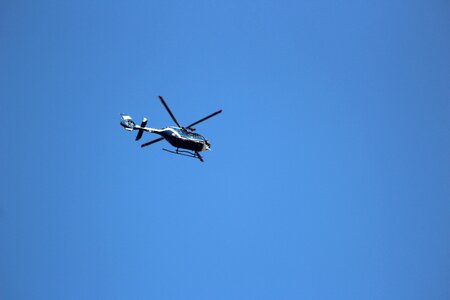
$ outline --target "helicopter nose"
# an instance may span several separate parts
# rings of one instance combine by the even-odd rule
[[[205,141],[205,143],[203,147],[203,151],[210,150],[211,150],[211,144],[207,141]]]

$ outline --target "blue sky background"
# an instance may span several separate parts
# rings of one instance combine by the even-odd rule
[[[121,1],[14,1],[0,2],[0,109],[4,116],[1,134],[0,229],[0,299],[434,299],[450,299],[450,100],[450,3],[444,0],[422,1]],[[163,95],[181,123],[188,124],[222,107],[224,113],[196,127],[212,141],[213,150],[205,155],[206,163],[161,152],[164,142],[142,149],[119,125],[119,113],[130,113],[138,122],[146,115],[151,126],[162,127],[173,123],[156,97]],[[144,135],[144,142],[155,137]]]

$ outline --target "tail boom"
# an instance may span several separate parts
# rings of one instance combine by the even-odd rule
[[[131,116],[125,114],[121,114],[122,121],[120,123],[121,126],[125,128],[125,130],[129,131],[138,130],[138,133],[135,140],[139,140],[142,136],[144,131],[152,133],[157,133],[161,131],[159,130],[154,128],[146,127],[147,122],[147,118],[144,118],[140,126],[135,123]]]

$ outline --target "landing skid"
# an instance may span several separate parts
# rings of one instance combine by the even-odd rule
[[[200,153],[196,151],[180,150],[178,148],[174,151],[163,148],[162,150],[166,151],[167,152],[179,155],[195,158],[197,158],[202,162],[204,162],[203,158],[200,154]]]

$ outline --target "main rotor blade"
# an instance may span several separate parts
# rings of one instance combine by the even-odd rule
[[[193,123],[186,127],[186,128],[190,128],[192,129],[191,127],[204,121],[222,112],[222,110],[218,110],[220,111],[217,111],[208,116]]]
[[[159,96],[160,99],[162,103],[170,115],[173,120],[177,126],[181,128],[182,127],[178,122],[173,114],[167,105],[162,96]]]
[[[141,147],[145,147],[157,142],[164,140],[164,138],[160,137],[162,138],[158,138],[149,142],[142,144]]]

